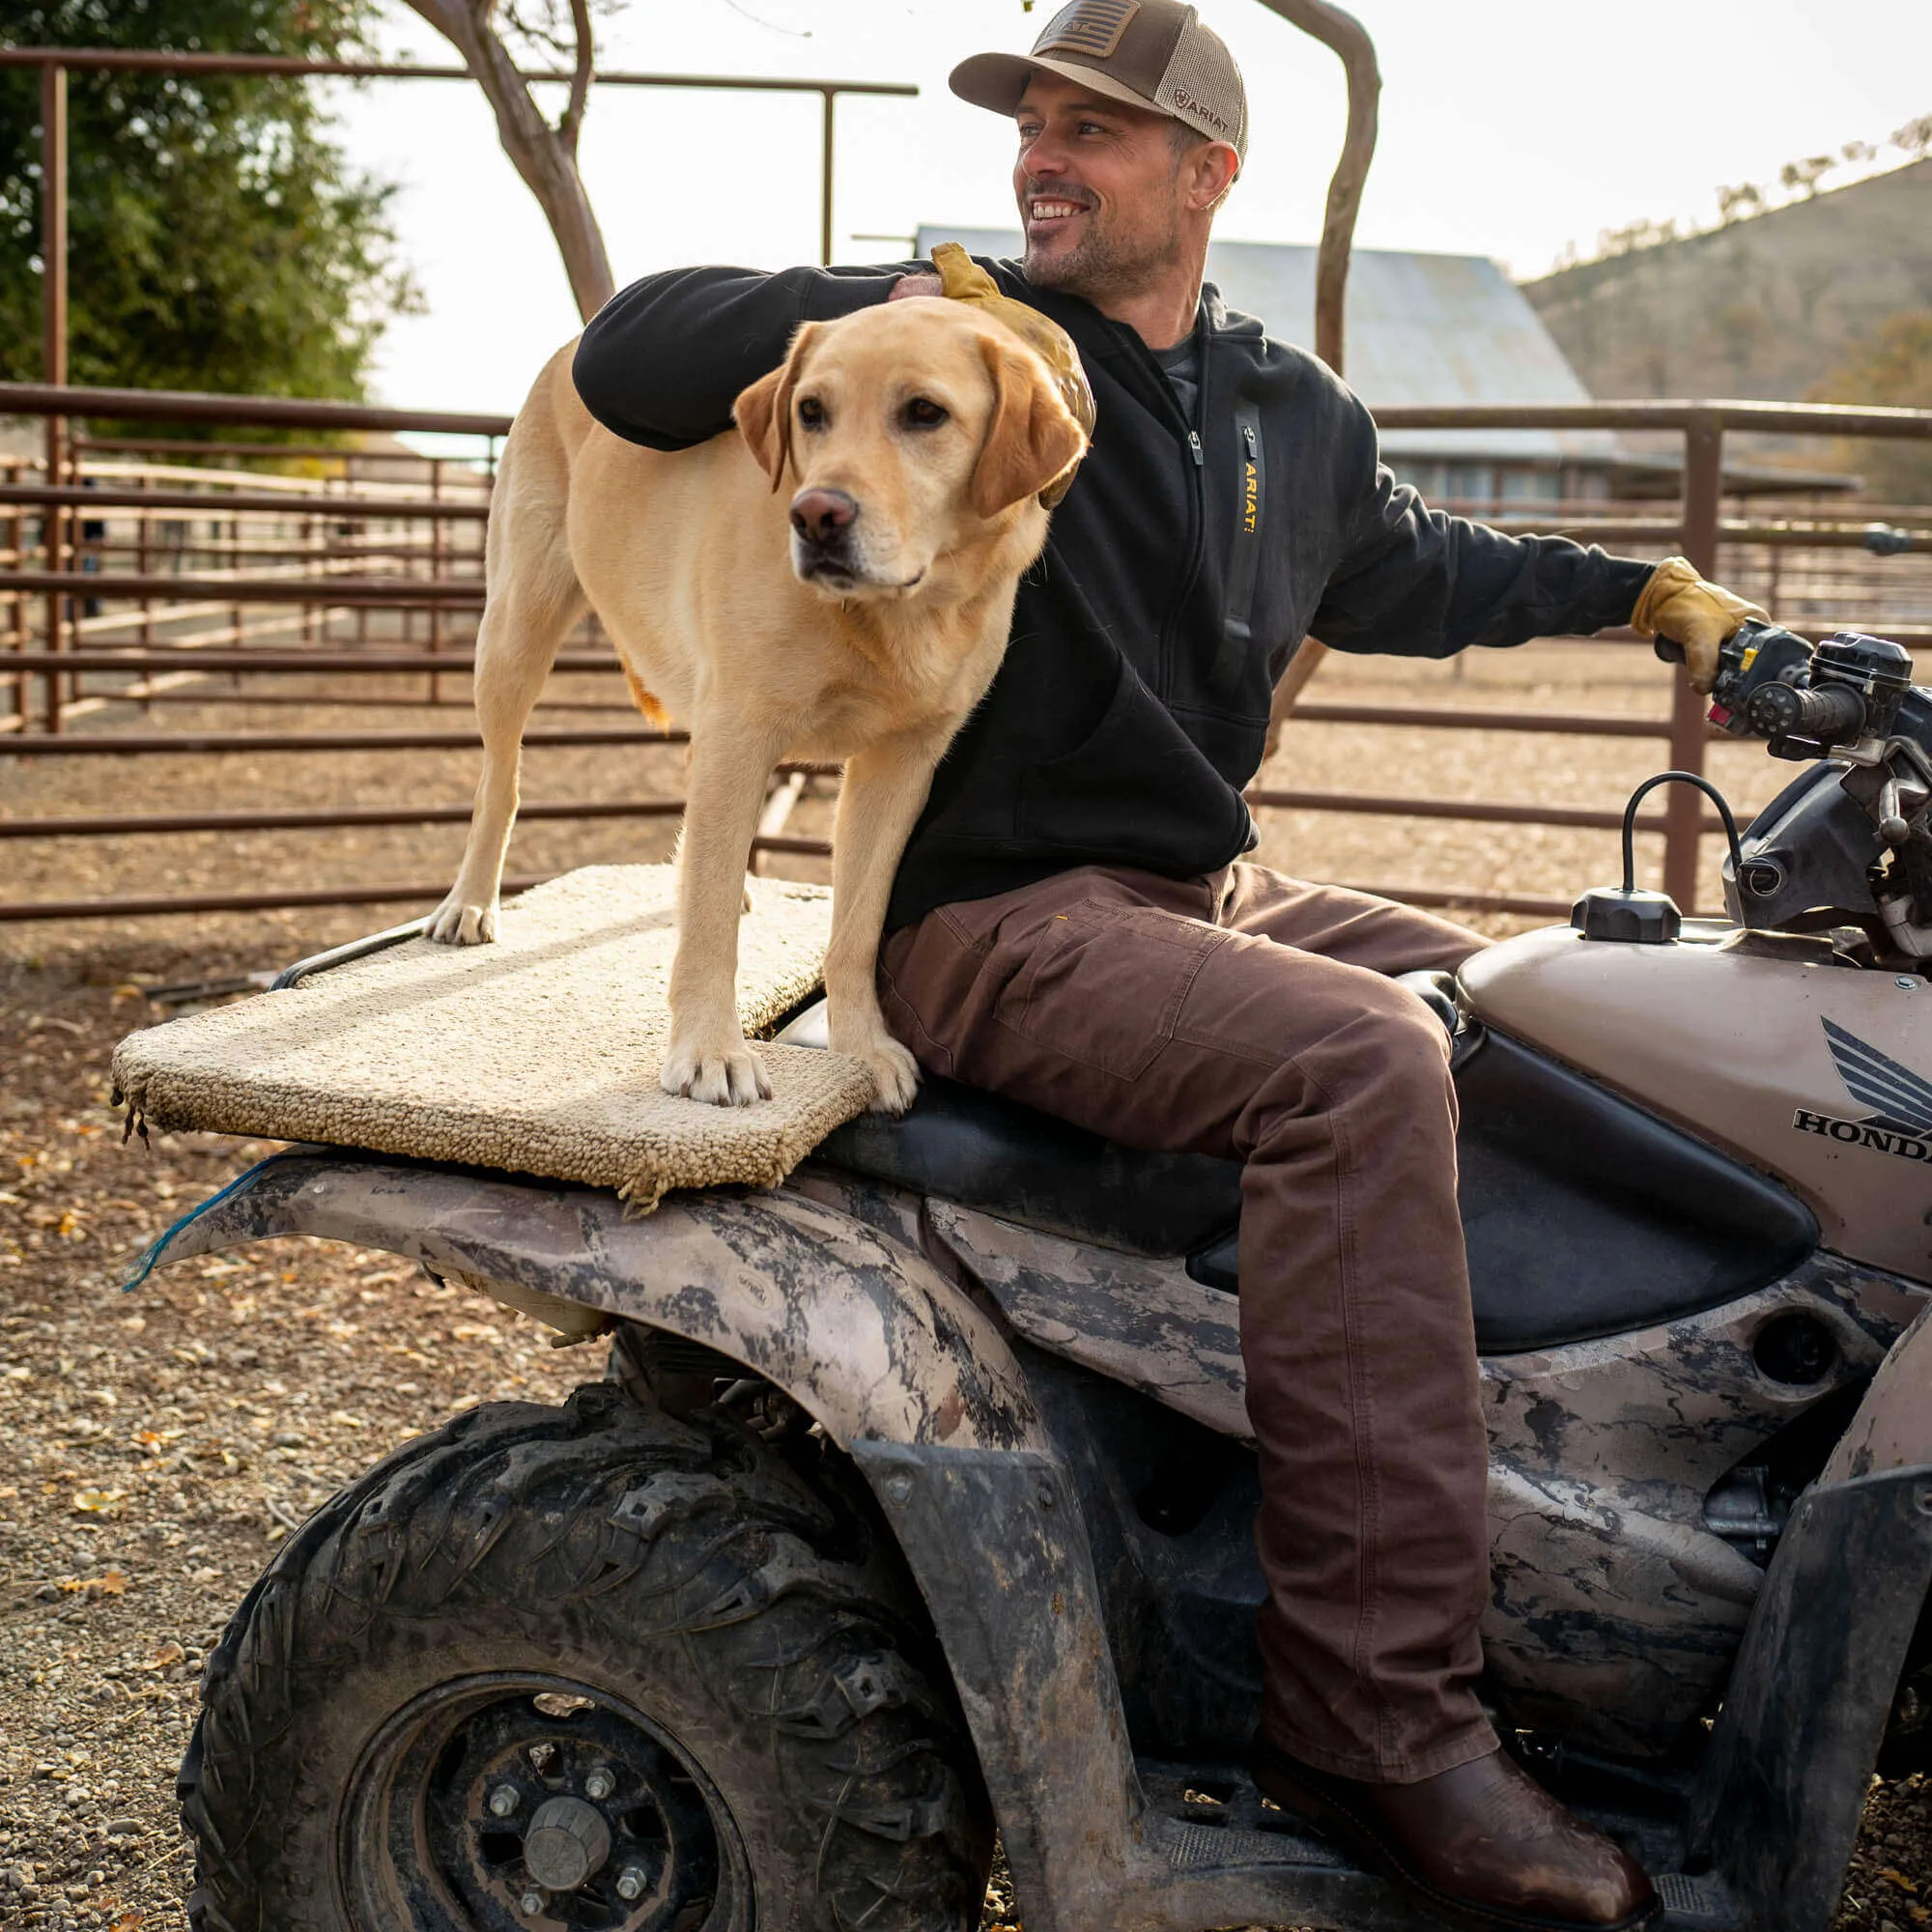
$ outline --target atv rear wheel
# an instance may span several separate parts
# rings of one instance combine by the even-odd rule
[[[952,1932],[978,1923],[992,1835],[976,1762],[915,1594],[849,1472],[814,1448],[791,1462],[717,1416],[681,1420],[641,1409],[611,1385],[590,1385],[560,1408],[492,1404],[406,1447],[310,1519],[253,1587],[208,1664],[203,1706],[178,1786],[197,1862],[188,1917],[196,1932],[784,1932],[864,1925],[885,1932]]]

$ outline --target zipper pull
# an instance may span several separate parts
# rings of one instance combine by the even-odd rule
[[[1257,438],[1255,428],[1251,425],[1243,425],[1243,434],[1248,455],[1251,461],[1255,459],[1257,447]]]
[[[1205,462],[1202,440],[1198,431],[1190,430],[1188,434],[1188,442],[1195,467],[1202,468]]]

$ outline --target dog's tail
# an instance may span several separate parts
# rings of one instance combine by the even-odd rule
[[[672,722],[668,713],[655,696],[646,689],[627,664],[621,668],[634,703],[648,723],[661,729],[668,728]]]

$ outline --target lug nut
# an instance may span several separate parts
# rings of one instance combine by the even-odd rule
[[[516,1788],[506,1783],[497,1787],[488,1795],[487,1807],[492,1815],[500,1819],[510,1817],[517,1809],[520,1803],[520,1795]]]
[[[543,1911],[547,1902],[544,1894],[540,1891],[532,1890],[524,1894],[520,1902],[522,1913],[527,1917],[534,1917]]]
[[[616,1779],[614,1774],[607,1767],[600,1766],[590,1771],[585,1781],[585,1791],[592,1800],[601,1801],[609,1799],[616,1790]]]
[[[633,1902],[642,1895],[647,1887],[647,1876],[643,1869],[636,1865],[627,1865],[616,1878],[614,1888],[619,1897],[626,1902]]]

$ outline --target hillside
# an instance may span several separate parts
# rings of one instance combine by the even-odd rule
[[[1850,358],[1893,316],[1932,310],[1932,159],[1927,159],[1708,234],[1569,269],[1523,285],[1527,295],[1588,389],[1599,398],[1719,396],[1800,401]]]

